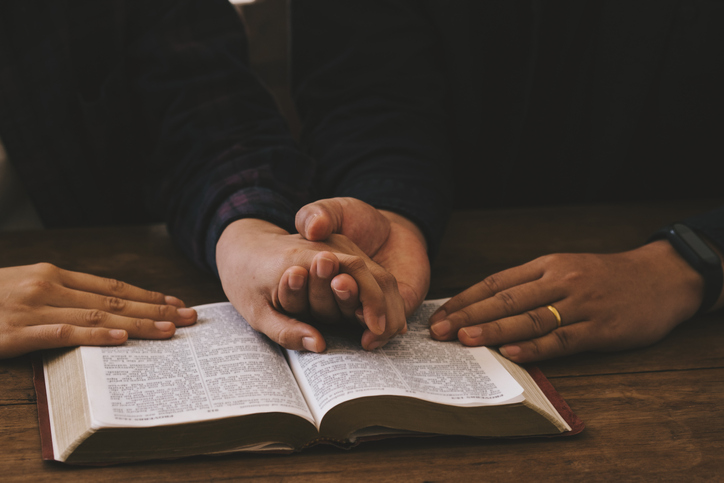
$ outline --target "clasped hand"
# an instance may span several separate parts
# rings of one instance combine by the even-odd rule
[[[315,202],[306,206],[297,214],[296,223],[299,234],[291,234],[273,224],[257,219],[241,219],[226,227],[217,245],[217,264],[223,287],[230,301],[255,329],[265,334],[285,348],[321,352],[327,345],[317,326],[351,320],[364,326],[361,342],[365,349],[372,350],[384,344],[392,337],[406,331],[406,318],[424,298],[429,282],[429,266],[423,237],[410,223],[391,214],[386,215],[361,201],[349,198],[337,198]]]

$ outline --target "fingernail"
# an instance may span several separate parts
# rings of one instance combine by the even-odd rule
[[[312,226],[313,220],[319,215],[315,214],[314,214],[306,220],[305,226],[305,230],[306,234],[308,234],[311,224]]]
[[[192,318],[195,314],[196,313],[194,309],[188,308],[178,308],[177,311],[178,315],[182,317],[183,318]]]
[[[359,322],[363,324],[364,324],[364,317],[363,308],[361,307],[355,310],[355,315]]]
[[[109,334],[112,338],[117,339],[122,339],[126,337],[126,330],[114,329],[109,331]]]
[[[434,323],[439,321],[445,318],[447,314],[446,311],[441,308],[434,312],[430,319],[429,318],[430,323]]]
[[[389,341],[390,340],[375,340],[368,344],[367,349],[368,351],[372,351],[380,348],[385,346]]]
[[[172,330],[175,326],[173,323],[169,322],[156,321],[158,322],[154,322],[155,327],[160,330],[163,331],[168,331]]]
[[[468,337],[473,338],[477,338],[481,336],[483,331],[480,327],[466,327],[468,328],[463,328],[462,330]]]
[[[302,340],[303,346],[305,349],[311,352],[318,352],[316,348],[316,344],[314,338],[310,337],[304,337]]]
[[[443,321],[436,323],[431,326],[431,331],[438,337],[443,337],[447,336],[451,329],[451,325],[449,321],[443,319]]]
[[[300,290],[304,285],[304,281],[305,281],[304,277],[298,274],[290,274],[288,281],[289,288],[295,291]]]
[[[318,276],[325,279],[330,277],[334,268],[334,264],[333,261],[327,258],[320,258],[317,262],[317,272]]]
[[[499,349],[502,355],[508,358],[517,356],[521,351],[520,347],[519,346],[511,345],[507,345],[509,346],[500,347]]]
[[[351,297],[351,292],[348,290],[341,290],[333,289],[335,293],[340,300],[347,300]]]
[[[377,322],[380,334],[384,332],[385,331],[386,323],[386,315],[382,315],[378,318]]]

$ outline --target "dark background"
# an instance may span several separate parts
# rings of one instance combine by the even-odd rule
[[[236,6],[245,23],[250,42],[250,54],[252,65],[260,78],[274,96],[295,137],[299,131],[299,125],[289,91],[288,54],[288,32],[289,24],[287,0],[257,0],[253,3]]]

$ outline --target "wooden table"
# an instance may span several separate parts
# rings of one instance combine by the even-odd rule
[[[682,324],[669,337],[652,347],[619,353],[579,355],[539,364],[542,370],[587,426],[582,434],[568,438],[483,441],[464,438],[397,439],[365,444],[349,451],[320,446],[295,455],[248,455],[208,456],[98,468],[82,468],[41,461],[36,407],[29,356],[0,362],[0,481],[117,481],[142,480],[195,481],[222,480],[297,481],[373,480],[377,481],[624,480],[722,480],[724,474],[724,315],[720,312]],[[656,228],[721,202],[699,202],[458,212],[452,220],[440,255],[434,265],[430,298],[450,296],[487,275],[549,252],[613,252],[636,247]],[[225,300],[216,280],[196,269],[177,252],[161,226],[0,234],[0,267],[46,261],[62,267],[107,276],[179,296],[192,305]]]

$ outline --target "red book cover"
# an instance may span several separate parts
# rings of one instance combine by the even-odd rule
[[[40,436],[41,442],[42,456],[43,460],[55,460],[53,449],[49,414],[42,356],[38,355],[32,360],[34,385],[36,394]]]

